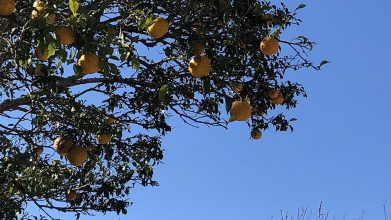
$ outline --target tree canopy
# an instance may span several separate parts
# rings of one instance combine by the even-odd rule
[[[227,127],[229,123],[247,123],[252,139],[260,139],[263,130],[273,127],[278,131],[292,130],[292,119],[273,109],[290,109],[296,107],[298,97],[307,95],[302,85],[284,78],[287,73],[304,68],[319,69],[326,61],[314,65],[306,54],[315,46],[306,36],[298,36],[293,39],[282,39],[282,35],[289,27],[300,25],[301,21],[296,15],[305,4],[291,10],[283,4],[275,5],[268,1],[249,0],[134,0],[64,1],[0,0],[0,201],[0,219],[32,218],[26,210],[26,205],[34,205],[43,211],[50,210],[75,213],[76,217],[91,212],[114,212],[127,214],[127,207],[132,203],[126,198],[136,184],[158,186],[153,177],[153,168],[163,160],[162,138],[171,131],[170,116],[178,117],[185,123],[196,127],[200,125]]]

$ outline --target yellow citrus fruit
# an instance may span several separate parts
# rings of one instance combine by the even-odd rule
[[[243,84],[239,82],[236,82],[232,84],[232,88],[234,92],[235,91],[237,93],[238,93],[242,92],[243,88]]]
[[[261,41],[260,46],[261,52],[265,55],[272,55],[277,53],[279,49],[279,45],[277,40],[273,37],[266,37]]]
[[[261,138],[262,136],[262,132],[260,130],[256,129],[254,130],[252,130],[251,134],[251,138],[255,140],[257,140]]]
[[[72,146],[73,145],[73,141],[70,139],[63,136],[61,136],[57,138],[54,143],[54,150],[58,153],[63,156],[66,155]]]
[[[156,39],[163,37],[168,31],[169,30],[169,26],[168,22],[164,19],[160,17],[157,17],[153,22],[147,29],[147,30],[150,35],[151,36]]]
[[[36,56],[39,60],[44,61],[48,60],[48,57],[49,53],[48,49],[37,48],[36,51]]]
[[[191,49],[193,53],[197,56],[198,56],[202,55],[205,51],[205,48],[203,44],[197,41],[191,41],[190,44]]]
[[[68,152],[66,156],[70,163],[75,166],[80,166],[87,160],[88,156],[88,151],[84,148],[80,146],[76,146],[72,148],[68,151]]]
[[[51,25],[55,23],[56,19],[56,15],[54,14],[49,14],[46,16],[46,20],[47,24],[50,24]]]
[[[211,70],[211,64],[209,60],[206,56],[194,56],[189,63],[189,67],[188,69],[191,74],[195,77],[197,78],[201,78],[209,75],[209,74]]]
[[[15,2],[14,0],[0,0],[0,16],[7,16],[11,15],[14,11],[16,7]]]
[[[43,153],[44,148],[42,147],[38,147],[34,148],[34,153],[39,156],[40,155]]]
[[[104,144],[102,145],[107,144],[111,141],[112,138],[112,135],[110,134],[101,134],[97,136],[97,141],[98,139],[99,144]]]
[[[248,102],[244,101],[236,101],[232,103],[232,105],[230,111],[231,118],[236,121],[246,121],[251,115],[251,106]]]
[[[280,95],[278,89],[272,89],[268,91],[268,96],[270,99],[274,99],[278,97]]]
[[[62,26],[58,26],[60,27],[56,27],[55,33],[56,33],[57,40],[62,44],[65,45],[69,45],[73,43],[75,39],[75,37],[74,33],[70,27]]]
[[[77,199],[77,195],[76,191],[72,190],[71,190],[67,193],[66,198],[68,201],[73,201]]]
[[[271,99],[271,102],[274,104],[278,105],[283,103],[284,101],[284,99],[282,95],[279,95],[277,98]]]
[[[89,74],[94,73],[99,71],[100,67],[99,57],[95,54],[91,53],[86,53],[80,57],[78,61],[78,65],[81,66],[83,75],[84,74]]]

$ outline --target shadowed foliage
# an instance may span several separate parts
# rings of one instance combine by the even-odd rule
[[[25,209],[27,205],[34,205],[43,211],[50,210],[75,213],[76,217],[91,212],[108,212],[127,213],[126,209],[131,203],[126,198],[136,184],[157,186],[157,182],[153,178],[153,167],[164,159],[160,139],[172,130],[168,118],[174,116],[193,126],[203,125],[227,127],[229,121],[235,121],[237,116],[227,114],[233,102],[241,100],[251,104],[250,118],[243,118],[251,130],[264,130],[272,126],[279,131],[291,130],[291,119],[273,110],[278,106],[288,109],[296,107],[298,97],[306,95],[301,84],[283,79],[286,73],[303,68],[319,69],[326,61],[318,65],[312,63],[307,56],[314,44],[307,37],[299,36],[294,39],[283,39],[281,34],[290,26],[301,24],[296,14],[305,4],[289,10],[284,4],[274,5],[267,1],[245,0],[133,0],[68,1],[52,0],[39,2],[22,0],[16,1],[16,8],[13,14],[0,16],[0,200],[0,219],[15,219],[18,212],[20,218],[30,218]],[[202,56],[212,65],[198,77],[189,73],[189,62],[195,55],[195,60]],[[260,49],[260,42],[268,36],[278,40],[279,52],[274,54],[275,47],[268,50],[274,53],[266,56]],[[168,34],[162,28],[158,30],[152,29],[158,16],[168,23]],[[278,89],[279,99],[271,98],[271,89]],[[204,48],[192,49],[194,42]],[[62,157],[53,148],[64,150]],[[66,146],[65,141],[69,144],[72,154]],[[86,151],[88,159],[82,158]]]

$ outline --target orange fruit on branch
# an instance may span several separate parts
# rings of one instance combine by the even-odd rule
[[[153,22],[147,29],[147,31],[150,35],[151,36],[156,39],[163,37],[168,32],[169,28],[169,23],[164,19],[160,17],[157,17]]]
[[[68,152],[66,156],[70,163],[75,166],[80,166],[87,160],[88,156],[88,151],[84,148],[80,146],[76,146],[72,148],[68,151]]]
[[[209,59],[205,56],[195,56],[190,60],[188,69],[191,74],[195,77],[197,78],[201,78],[209,75],[209,74],[211,70],[211,64]]]
[[[8,16],[12,14],[15,10],[16,7],[15,2],[14,0],[0,0],[0,16]]]
[[[245,121],[249,118],[251,117],[251,105],[246,101],[235,101],[234,103],[233,101],[230,111],[230,115],[232,120],[237,121]]]
[[[270,99],[274,99],[278,97],[280,95],[278,89],[272,89],[268,91],[268,96]]]
[[[112,137],[112,135],[110,134],[101,134],[97,136],[97,139],[99,143],[100,144],[104,145],[109,143],[111,141]]]
[[[71,190],[67,193],[66,198],[68,201],[73,201],[77,199],[77,195],[76,191],[72,190]]]
[[[82,68],[82,73],[85,74],[89,74],[94,73],[99,71],[100,67],[99,57],[96,54],[92,53],[86,53],[81,56],[78,61],[78,65]]]
[[[54,150],[62,156],[66,155],[70,149],[73,145],[73,141],[70,139],[63,136],[61,136],[57,138],[54,143]]]
[[[284,99],[282,95],[279,95],[279,96],[273,99],[271,99],[271,102],[274,104],[279,105],[283,103],[284,101]]]
[[[262,136],[262,132],[260,130],[256,129],[255,129],[251,131],[251,138],[255,140],[257,140],[261,138]]]
[[[277,40],[273,37],[267,37],[263,39],[260,44],[260,48],[261,52],[265,55],[272,55],[277,53],[279,49],[279,44]]]
[[[70,27],[62,26],[58,26],[60,27],[56,27],[55,31],[57,39],[61,44],[65,45],[69,45],[73,43],[75,39],[75,37],[74,33]]]
[[[36,53],[35,51],[36,56],[39,60],[44,61],[48,60],[49,54],[49,50],[44,48],[38,48],[40,47],[36,48]]]

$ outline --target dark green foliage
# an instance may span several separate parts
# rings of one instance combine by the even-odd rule
[[[296,107],[298,97],[306,95],[302,86],[295,82],[285,81],[284,76],[288,71],[309,68],[319,69],[321,65],[313,65],[307,58],[306,53],[312,49],[314,43],[302,36],[292,40],[281,39],[277,36],[292,25],[299,25],[301,21],[297,17],[297,11],[302,5],[292,12],[283,4],[276,6],[267,1],[247,0],[136,0],[72,1],[48,0],[48,7],[39,18],[31,20],[33,1],[17,1],[17,9],[14,14],[7,17],[0,17],[0,123],[0,218],[11,219],[19,212],[23,214],[26,204],[37,205],[41,210],[52,209],[65,212],[75,212],[77,216],[92,211],[126,213],[126,207],[132,204],[125,199],[136,183],[146,186],[158,184],[152,179],[154,167],[164,158],[160,140],[171,128],[167,119],[170,114],[179,116],[185,123],[227,127],[228,116],[224,106],[229,110],[233,100],[248,99],[254,109],[266,113],[253,115],[248,122],[250,129],[266,129],[271,126],[281,131],[289,131],[293,120],[273,111],[276,106],[266,97],[269,88],[278,88],[285,98],[283,106],[287,109]],[[80,167],[74,167],[53,151],[53,141],[61,135],[72,138],[75,144],[82,146],[94,145],[86,163]],[[187,64],[193,55],[188,45],[193,39],[202,42],[206,48],[205,54],[212,62],[211,76],[201,79],[192,78],[187,69]],[[100,70],[98,74],[83,76],[76,60],[85,52],[99,54]],[[170,21],[170,31],[164,38],[156,40],[151,38],[145,30],[157,15]],[[275,56],[263,56],[259,49],[260,40],[269,35],[275,36],[279,39],[282,53]],[[57,25],[71,26],[76,35],[76,40],[71,46],[63,46],[57,42],[53,33]],[[49,60],[44,62],[37,60],[35,56],[35,48],[49,48]],[[113,140],[107,145],[97,145],[96,136],[104,133],[113,134]],[[243,82],[244,88],[240,94],[233,93],[231,87],[234,82]],[[47,25],[45,16],[56,11],[57,19],[55,25]],[[66,194],[70,189],[78,191],[78,198],[71,202],[66,201]],[[109,116],[114,116],[118,123],[108,124],[104,120]],[[39,156],[34,153],[36,147],[44,147],[44,153]],[[40,65],[44,70],[41,75],[34,74],[35,68]],[[79,8],[75,7],[72,14],[68,3],[79,4]]]

